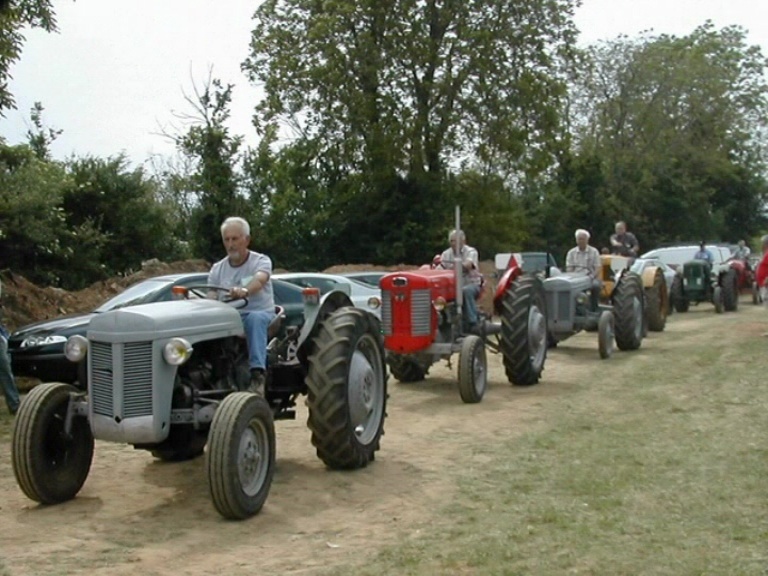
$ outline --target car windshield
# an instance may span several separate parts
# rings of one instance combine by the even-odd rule
[[[373,290],[378,289],[378,285],[374,286],[361,280],[354,278],[348,278],[352,286],[356,286],[357,288],[361,288],[369,291]]]
[[[118,308],[157,301],[159,292],[167,289],[169,285],[168,281],[147,280],[136,284],[128,288],[121,293],[110,299],[97,308],[95,311],[101,313]]]
[[[548,254],[544,253],[522,253],[522,270],[526,273],[533,273],[545,271],[548,265],[552,267],[553,263],[549,261]]]
[[[387,272],[376,273],[368,273],[352,274],[347,277],[351,278],[351,279],[365,284],[371,286],[375,288],[379,288],[379,281]]]
[[[274,297],[276,304],[286,304],[288,303],[299,304],[303,303],[303,293],[301,289],[290,283],[273,280],[272,284]]]

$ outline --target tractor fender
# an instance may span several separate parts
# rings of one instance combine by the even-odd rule
[[[305,304],[304,313],[304,323],[299,334],[298,343],[299,351],[304,346],[305,342],[313,338],[316,333],[319,326],[325,318],[338,309],[345,307],[353,307],[354,305],[350,298],[345,292],[334,290],[322,296],[318,304]]]
[[[493,300],[494,311],[498,314],[500,314],[503,299],[507,290],[512,284],[516,280],[523,274],[522,270],[514,259],[514,256],[510,260],[509,266],[505,271],[499,280],[496,287]]]
[[[643,270],[642,277],[642,283],[644,288],[649,288],[653,287],[656,274],[657,274],[658,267],[654,266],[648,266]]]

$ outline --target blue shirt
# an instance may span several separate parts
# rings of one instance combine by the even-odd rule
[[[713,264],[714,258],[712,254],[707,248],[698,250],[694,256],[694,259],[704,260],[708,262],[709,264]]]

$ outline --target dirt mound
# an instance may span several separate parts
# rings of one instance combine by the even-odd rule
[[[323,270],[324,273],[333,274],[348,272],[373,271],[388,271],[392,272],[396,271],[416,269],[419,266],[403,264],[399,264],[392,266],[387,266],[368,264],[344,264],[342,265],[335,265]]]
[[[11,330],[33,322],[73,313],[92,310],[109,298],[121,292],[127,287],[141,280],[159,275],[185,272],[206,271],[210,269],[210,264],[203,260],[189,260],[166,263],[153,259],[143,263],[141,270],[127,275],[115,277],[98,282],[82,290],[71,292],[55,287],[39,287],[20,275],[8,270],[0,272],[0,280],[2,284],[3,323]]]
[[[205,271],[209,270],[211,265],[203,259],[186,260],[166,263],[153,259],[143,262],[141,270],[129,274],[110,278],[96,283],[82,290],[71,292],[55,287],[40,287],[29,281],[24,277],[9,270],[0,271],[0,281],[2,281],[2,315],[0,321],[12,330],[33,322],[68,314],[92,310],[109,298],[121,292],[129,286],[141,280],[156,276],[175,273]],[[417,269],[417,265],[401,264],[389,266],[366,264],[347,264],[335,265],[324,270],[325,273],[335,273],[370,270],[379,271],[396,271]],[[492,290],[488,289],[492,284],[493,263],[484,261],[481,265],[481,270],[487,279],[486,290],[481,300],[481,306],[489,313],[492,308]]]

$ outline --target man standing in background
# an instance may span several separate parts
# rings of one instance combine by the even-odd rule
[[[615,234],[610,236],[611,253],[632,258],[636,258],[639,254],[639,244],[637,239],[633,233],[627,231],[626,224],[624,221],[620,221],[615,224]]]
[[[0,307],[0,386],[2,386],[6,404],[11,414],[15,414],[18,410],[20,402],[19,395],[11,369],[11,361],[8,349],[8,341],[9,333],[2,323],[1,305]],[[0,282],[0,297],[2,294],[2,286]]]

